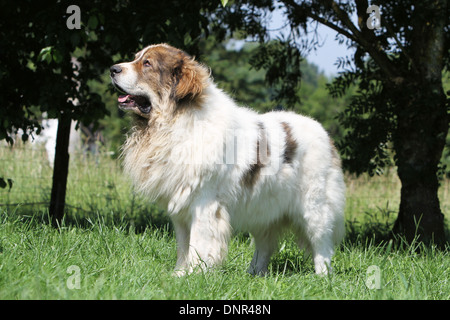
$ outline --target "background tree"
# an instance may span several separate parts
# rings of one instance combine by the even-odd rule
[[[67,5],[60,3],[23,1],[13,5],[2,1],[0,11],[0,27],[2,39],[9,44],[1,47],[0,62],[2,66],[0,84],[4,93],[0,96],[1,110],[0,139],[5,139],[10,143],[14,142],[9,133],[23,129],[22,140],[26,141],[34,131],[38,134],[41,130],[38,119],[44,111],[51,118],[59,119],[58,133],[54,165],[53,183],[50,207],[50,213],[55,224],[62,219],[64,204],[69,157],[68,152],[69,133],[72,119],[82,121],[94,121],[104,114],[105,110],[98,95],[90,92],[87,82],[90,76],[99,72],[98,68],[105,59],[101,60],[96,64],[86,63],[90,47],[95,41],[95,35],[89,31],[95,28],[94,23],[82,31],[68,29],[66,25],[67,13]],[[79,53],[75,62],[75,50],[84,45],[84,51]]]
[[[444,93],[442,81],[443,72],[450,67],[449,5],[447,0],[409,1],[405,0],[389,1],[296,1],[292,0],[262,1],[236,1],[228,5],[228,13],[236,18],[253,14],[259,19],[235,24],[238,29],[245,29],[248,22],[248,34],[261,40],[261,47],[252,64],[267,70],[267,81],[275,84],[283,82],[278,96],[289,104],[295,103],[293,94],[301,76],[299,60],[300,52],[306,53],[317,45],[317,38],[307,41],[303,35],[319,23],[338,31],[337,41],[357,49],[353,57],[339,61],[343,70],[329,88],[333,96],[341,96],[354,83],[358,89],[347,109],[338,118],[346,130],[346,135],[339,143],[346,168],[357,173],[368,172],[373,175],[389,163],[389,145],[393,148],[395,162],[402,185],[401,194],[401,203],[394,231],[405,236],[408,241],[412,241],[416,235],[425,242],[433,241],[441,245],[445,243],[444,217],[441,211],[437,194],[439,185],[437,174],[449,126],[449,97]],[[275,8],[283,13],[288,24],[276,44],[267,43],[267,17]],[[369,28],[367,22],[369,5],[377,5],[381,10],[381,29]]]
[[[86,124],[95,123],[106,114],[106,109],[99,95],[95,93],[90,85],[91,80],[100,79],[113,63],[113,56],[117,59],[129,57],[140,48],[151,43],[165,42],[169,39],[172,44],[195,54],[199,38],[208,32],[210,11],[221,4],[216,1],[171,1],[167,2],[147,1],[77,1],[76,5],[80,8],[80,28],[68,29],[67,23],[73,12],[67,13],[67,8],[74,3],[63,1],[31,1],[0,2],[0,33],[3,44],[0,48],[0,84],[2,91],[0,98],[0,139],[13,143],[11,134],[23,129],[22,140],[26,141],[30,135],[39,134],[41,128],[38,120],[44,112],[51,118],[59,118],[59,123],[54,166],[52,194],[50,213],[55,224],[59,224],[63,216],[65,192],[69,158],[68,145],[70,122],[74,120]],[[7,180],[11,187],[10,180],[1,177],[0,186],[5,186]],[[216,24],[215,29],[219,30],[220,26]]]

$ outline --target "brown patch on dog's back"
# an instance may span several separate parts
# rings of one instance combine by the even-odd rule
[[[286,135],[285,138],[285,148],[283,156],[283,161],[284,163],[291,164],[292,162],[298,146],[292,135],[292,129],[290,125],[286,122],[281,123]]]
[[[246,187],[250,187],[254,186],[260,175],[261,170],[268,162],[270,158],[270,148],[268,144],[267,134],[266,134],[264,126],[262,122],[258,122],[259,131],[258,136],[256,143],[256,163],[252,164],[247,171],[246,171],[241,179],[241,183]]]

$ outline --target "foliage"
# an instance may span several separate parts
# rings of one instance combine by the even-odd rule
[[[201,59],[210,67],[213,79],[218,85],[222,89],[233,97],[237,103],[252,107],[254,109],[262,112],[272,110],[276,107],[271,99],[272,88],[266,85],[264,78],[265,73],[261,69],[260,71],[253,69],[250,60],[255,50],[255,43],[243,43],[232,39],[226,42],[219,43],[213,38],[201,42],[200,46],[202,53]]]
[[[356,85],[352,85],[342,96],[334,96],[330,95],[327,89],[328,85],[332,79],[317,73],[317,67],[306,63],[301,65],[302,71],[302,83],[298,94],[300,102],[295,106],[295,110],[300,113],[308,115],[319,121],[329,133],[334,141],[341,141],[346,131],[338,122],[338,117],[346,108],[351,103],[351,98],[356,90]]]
[[[14,142],[8,132],[23,129],[22,139],[26,141],[35,129],[38,135],[41,128],[38,122],[41,113],[46,112],[49,118],[57,118],[61,112],[70,112],[72,118],[87,124],[95,122],[107,113],[99,95],[93,93],[89,84],[91,80],[98,80],[113,63],[113,57],[128,56],[144,45],[167,41],[194,54],[197,53],[196,46],[199,38],[208,32],[209,22],[207,12],[216,8],[220,2],[199,0],[189,2],[173,0],[169,3],[132,1],[116,1],[112,2],[96,1],[77,1],[81,14],[81,29],[68,29],[65,21],[71,17],[66,11],[69,3],[62,1],[24,1],[12,4],[3,1],[0,8],[0,29],[2,39],[9,46],[3,46],[0,55],[1,72],[0,83],[3,93],[0,98],[1,105],[0,140],[6,139],[10,143]]]
[[[441,178],[445,176],[448,178],[450,177],[450,130],[447,135],[446,140],[444,151],[441,160],[440,165],[440,169],[439,173]],[[443,72],[443,84],[444,90],[449,97],[450,95],[450,70]]]
[[[274,87],[276,91],[274,97],[276,99],[286,103],[288,107],[292,107],[298,100],[296,93],[300,83],[301,73],[300,64],[302,60],[301,53],[296,47],[292,47],[290,43],[281,39],[260,44],[258,51],[252,56],[251,64],[257,69],[264,69],[266,72],[266,80],[269,85]]]
[[[343,112],[338,115],[339,121],[347,132],[344,138],[340,141],[339,148],[344,156],[344,166],[359,174],[367,171],[370,175],[383,173],[383,169],[392,165],[389,141],[392,141],[392,135],[396,127],[396,117],[393,110],[394,106],[383,88],[382,83],[362,75],[357,75],[353,73],[343,73],[335,79],[329,87],[330,91],[335,97],[339,96],[347,91],[347,82],[349,78],[354,78],[351,83],[357,80],[359,84],[359,88],[355,93]]]
[[[92,93],[87,86],[87,80],[94,74],[98,73],[106,59],[98,59],[98,63],[88,63],[91,58],[96,59],[95,54],[90,57],[91,52],[96,52],[96,36],[92,26],[88,26],[85,19],[83,31],[72,30],[66,29],[66,7],[65,3],[39,2],[27,1],[12,5],[3,1],[0,10],[2,39],[10,45],[3,47],[0,55],[1,73],[0,84],[4,93],[0,98],[2,106],[1,115],[2,121],[0,125],[0,140],[5,139],[10,143],[14,142],[8,132],[17,133],[19,129],[23,129],[22,138],[25,142],[35,129],[38,135],[41,129],[38,121],[41,113],[46,112],[49,118],[58,118],[61,112],[70,112],[74,119],[85,121],[99,119],[105,112],[98,95]],[[74,59],[76,48],[84,48],[77,52],[77,62]],[[83,18],[90,17],[87,11]]]
[[[94,130],[98,125],[98,121],[108,113],[101,96],[92,90],[91,82],[95,80],[99,81],[113,63],[113,58],[128,56],[139,48],[152,43],[165,42],[169,39],[173,45],[195,53],[198,40],[207,33],[211,22],[209,12],[219,6],[219,1],[209,0],[160,2],[122,1],[106,2],[97,0],[78,1],[76,5],[79,9],[79,28],[69,28],[66,22],[73,19],[73,11],[68,10],[70,2],[45,0],[39,2],[28,0],[13,3],[3,1],[0,5],[0,35],[3,42],[8,44],[0,49],[0,84],[2,88],[0,116],[0,139],[12,144],[14,135],[20,134],[23,141],[42,130],[40,121],[44,115],[48,118],[62,118],[62,114],[86,125],[93,124]],[[8,178],[0,177],[0,188],[5,187]],[[217,23],[213,30],[221,30],[221,26]]]

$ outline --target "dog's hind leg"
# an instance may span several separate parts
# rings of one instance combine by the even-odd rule
[[[318,243],[313,243],[313,260],[316,274],[321,275],[326,275],[332,272],[331,263],[331,259],[333,255],[334,251],[333,247],[333,243],[330,237],[325,237]]]
[[[325,275],[332,271],[331,266],[331,259],[334,252],[333,231],[334,233],[332,219],[327,217],[330,210],[326,204],[317,207],[317,210],[309,210],[310,218],[305,220],[306,224],[305,229],[304,242],[308,243],[307,249],[311,251],[316,274]]]
[[[271,257],[273,253],[276,249],[278,244],[278,238],[280,234],[280,228],[277,226],[272,226],[266,230],[262,232],[253,232],[252,234],[254,238],[255,250],[248,272],[253,275],[265,275],[268,270],[268,266]]]

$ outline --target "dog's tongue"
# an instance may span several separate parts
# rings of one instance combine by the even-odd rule
[[[127,99],[131,96],[129,95],[120,95],[118,98],[118,102],[123,103],[127,101]]]

